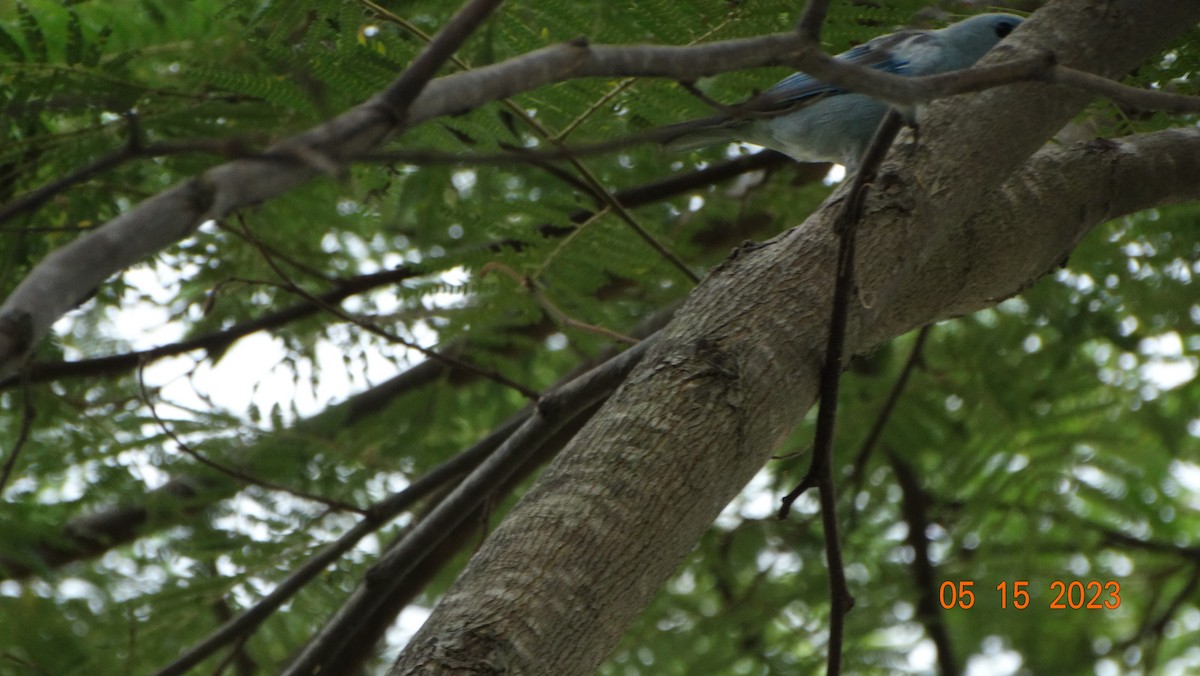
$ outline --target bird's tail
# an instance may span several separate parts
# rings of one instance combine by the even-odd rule
[[[666,149],[673,152],[685,152],[717,144],[734,140],[735,136],[735,130],[739,125],[724,117],[711,117],[672,125],[662,128],[659,140]]]

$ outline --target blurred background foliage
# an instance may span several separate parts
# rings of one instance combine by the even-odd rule
[[[693,284],[638,236],[602,196],[647,186],[628,215],[700,275],[745,239],[762,240],[799,223],[832,191],[824,167],[801,166],[726,146],[680,156],[640,146],[570,162],[473,165],[365,163],[214,225],[104,284],[37,349],[38,365],[92,360],[196,340],[205,347],[91,371],[67,363],[58,375],[4,383],[0,396],[0,451],[12,462],[0,524],[0,673],[149,673],[271,589],[359,517],[289,492],[244,484],[202,465],[182,445],[276,485],[365,508],[472,444],[527,402],[519,388],[537,393],[615,346],[611,337],[562,322],[525,288],[526,281],[574,321],[630,335],[685,297]],[[1131,216],[1098,228],[1052,276],[995,308],[931,327],[908,384],[871,454],[858,454],[918,339],[908,335],[855,362],[844,383],[838,443],[848,573],[857,604],[848,621],[846,666],[863,674],[936,670],[931,627],[942,625],[956,664],[991,673],[1184,673],[1200,668],[1200,299],[1200,207],[1185,205]],[[237,154],[252,153],[368,98],[395,77],[458,5],[444,0],[267,2],[256,0],[0,2],[0,205],[125,147],[141,153],[72,185],[41,206],[0,221],[0,292],[7,294],[46,253],[170,185]],[[805,470],[811,417],[722,517],[603,667],[607,674],[808,674],[823,664],[828,600],[815,501],[802,500],[791,522],[774,521],[774,506]],[[598,43],[686,44],[789,30],[802,10],[799,0],[511,0],[464,45],[446,72],[484,65],[580,35]],[[392,142],[397,149],[469,154],[605,140],[708,113],[706,104],[668,80],[595,80],[560,84],[413,129]],[[361,543],[246,640],[229,668],[272,672],[328,618],[378,553],[414,517],[406,515]],[[909,0],[834,1],[823,40],[832,53],[905,25],[933,27],[985,8],[982,4]],[[1200,33],[1196,31],[1129,76],[1130,83],[1195,92]],[[1136,113],[1098,102],[1073,124],[1074,135],[1117,135],[1194,123],[1195,119]],[[1122,591],[1117,610],[1048,610],[1051,580],[1118,580]],[[450,555],[365,668],[380,671],[465,561]],[[971,610],[922,611],[918,569],[924,557],[940,581],[974,580],[977,602]],[[46,556],[71,545],[81,518],[128,514],[130,533],[96,545],[87,556]],[[783,69],[761,69],[706,79],[697,86],[716,100],[735,103],[786,74]],[[424,362],[416,344],[452,354],[478,369],[444,368],[416,383],[391,380]],[[383,337],[324,310],[280,315],[338,289],[332,304],[389,334]],[[996,584],[1028,579],[1032,607],[1000,609]],[[755,162],[756,170],[717,182],[703,177],[728,162]],[[248,384],[238,370],[249,361],[269,375]],[[923,530],[928,557],[909,535]],[[512,497],[487,516],[496,523]],[[186,483],[188,500],[167,489]]]

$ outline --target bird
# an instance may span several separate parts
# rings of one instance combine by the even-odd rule
[[[667,127],[663,142],[669,150],[688,151],[721,142],[742,141],[774,149],[800,162],[830,162],[842,164],[851,172],[856,168],[889,105],[876,99],[823,83],[802,72],[798,72],[781,80],[763,93],[760,100],[768,103],[766,110],[755,110],[755,116],[704,118]],[[880,36],[835,56],[842,61],[904,76],[930,75],[968,68],[1022,23],[1022,18],[1013,14],[990,13],[976,15],[938,30],[905,30]],[[906,122],[915,127],[919,110],[915,107],[899,108]]]

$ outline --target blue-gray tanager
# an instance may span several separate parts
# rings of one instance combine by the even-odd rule
[[[793,110],[775,117],[708,119],[677,125],[680,135],[667,141],[667,147],[677,150],[689,150],[724,141],[744,141],[776,150],[804,162],[827,161],[840,163],[854,170],[888,108],[886,103],[822,83],[803,73],[796,73],[780,81],[762,95],[770,108],[764,112]],[[995,13],[977,15],[939,30],[906,30],[878,37],[838,55],[839,60],[905,76],[931,75],[970,67],[1022,22],[1022,17]],[[915,123],[918,110],[900,109],[908,123]]]

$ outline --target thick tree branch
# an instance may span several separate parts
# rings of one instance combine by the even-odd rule
[[[802,227],[728,261],[703,282],[625,384],[554,462],[477,554],[393,668],[393,674],[486,672],[503,668],[512,672],[578,674],[591,673],[728,501],[753,476],[814,400],[837,255],[833,223],[841,190]],[[1027,287],[1056,266],[1090,227],[1127,212],[1200,197],[1200,130],[1186,129],[1134,137],[1107,144],[1036,150],[1087,102],[1078,92],[1039,84],[1017,86],[931,107],[918,148],[899,148],[881,174],[889,188],[872,194],[858,237],[861,298],[847,323],[847,351],[859,354],[922,324],[989,306]],[[1200,6],[1190,2],[1108,2],[1101,14],[1089,0],[1060,0],[1037,14],[1012,36],[1016,51],[1052,46],[1065,64],[1086,63],[1107,75],[1127,71],[1200,19]],[[528,561],[538,561],[537,575],[529,575]],[[893,279],[895,293],[879,293]],[[1112,185],[1131,186],[1115,195]]]
[[[458,526],[548,440],[580,412],[607,398],[654,343],[652,339],[646,339],[605,364],[559,388],[538,402],[535,413],[485,461],[399,543],[384,554],[368,572],[365,580],[285,672],[289,676],[301,676],[324,673],[326,660],[339,653],[361,625],[421,560]]]
[[[105,278],[189,235],[202,223],[278,196],[323,173],[337,173],[345,159],[372,150],[398,127],[398,120],[384,93],[327,122],[273,146],[264,156],[230,161],[161,193],[47,256],[0,306],[0,377],[15,370],[57,319],[83,301]],[[914,102],[1046,75],[1047,56],[1058,45],[1044,44],[1025,50],[1019,62],[924,78],[903,78],[843,63],[821,53],[796,32],[686,47],[652,46],[589,46],[582,41],[550,47],[496,64],[430,81],[410,104],[402,124],[409,126],[443,115],[463,112],[511,95],[570,78],[645,76],[687,80],[732,70],[787,63],[810,72],[822,79],[893,102]],[[1141,36],[1113,38],[1131,44],[1142,44],[1146,39]],[[1106,63],[1103,57],[1080,64]]]
[[[336,540],[325,547],[302,565],[252,607],[237,615],[229,618],[216,630],[175,660],[157,672],[157,676],[165,676],[185,673],[222,647],[239,638],[244,639],[284,603],[295,595],[324,570],[351,549],[364,537],[378,530],[436,489],[471,470],[516,430],[529,414],[527,409],[515,415],[486,437],[383,501],[373,506],[368,517],[361,520]]]
[[[422,553],[421,560],[405,575],[400,578],[391,593],[375,606],[375,610],[340,649],[326,659],[328,673],[356,673],[376,652],[377,645],[398,615],[436,576],[445,574],[446,568],[466,546],[478,543],[486,534],[489,522],[494,516],[494,505],[497,500],[493,497],[478,506],[432,550]],[[599,408],[599,403],[581,413],[550,439],[506,481],[498,485],[495,495],[510,495],[515,487],[524,481],[558,453]],[[398,546],[403,540],[403,536],[394,541],[393,546]]]
[[[800,20],[797,24],[798,32],[813,43],[818,43],[827,12],[828,0],[808,0]]]
[[[167,357],[202,350],[211,356],[220,354],[241,338],[260,331],[268,331],[320,312],[324,305],[338,305],[347,298],[433,272],[429,265],[405,265],[391,270],[361,275],[338,281],[331,289],[315,296],[318,302],[303,301],[231,327],[178,342],[144,350],[74,361],[50,362],[34,362],[19,376],[0,379],[0,390],[16,387],[25,378],[34,383],[70,378],[110,375],[131,372],[139,366]],[[623,189],[613,194],[617,202],[628,210],[669,199],[704,187],[717,184],[754,171],[772,171],[785,166],[803,167],[796,183],[810,183],[824,178],[828,164],[798,165],[775,151],[763,151]],[[574,229],[556,224],[544,224],[535,230],[538,237],[555,238],[569,234]],[[495,241],[485,246],[494,250],[523,247],[525,242],[513,239]],[[594,216],[597,211],[582,209],[571,214],[568,219],[573,224],[581,224]],[[445,260],[455,260],[451,254]]]
[[[392,672],[405,675],[418,665],[456,663],[483,654],[532,672],[589,673],[728,500],[748,481],[815,398],[835,251],[830,211],[822,212],[806,226],[732,260],[707,279],[643,365],[555,462],[485,545]],[[986,307],[1024,288],[1051,269],[1093,225],[1128,212],[1200,197],[1200,186],[1188,177],[1200,172],[1200,130],[1176,130],[1129,138],[1116,146],[1087,144],[1043,150],[1005,189],[1044,185],[1037,198],[991,203],[930,259],[939,274],[922,281],[874,326],[862,323],[863,308],[857,306],[848,337],[849,351],[860,352],[929,321]],[[1088,211],[1109,197],[1114,180],[1146,185],[1143,199],[1124,201],[1119,208]],[[542,561],[535,581],[514,561]],[[881,228],[862,234],[865,244],[881,237]],[[524,625],[535,615],[549,624]]]
[[[145,496],[140,503],[116,505],[68,521],[61,530],[46,539],[16,546],[23,554],[0,555],[0,578],[21,578],[95,556],[173,524],[234,491],[237,485],[218,476],[179,476]],[[33,364],[27,375],[34,381],[122,372],[134,369],[141,362],[199,349],[218,353],[247,333],[269,329],[319,311],[318,305],[302,303],[222,331],[150,350],[75,362]],[[798,168],[797,184],[820,180],[827,171],[827,165],[798,165],[770,150],[618,191],[615,196],[630,208],[652,203],[755,171],[770,171],[786,166]],[[349,426],[362,417],[377,412],[398,397],[450,375],[459,383],[469,376],[438,362],[425,361],[389,380],[359,394],[291,430],[286,434],[318,435],[332,419]],[[406,267],[347,280],[318,297],[332,304],[352,295],[427,272],[418,267]],[[670,314],[665,314],[640,326],[637,336],[645,336],[661,327]],[[730,245],[724,237],[713,237],[700,244],[710,252]],[[561,236],[571,231],[568,227],[546,225],[541,228],[541,236]],[[759,233],[727,228],[719,234],[734,236],[736,242]],[[570,216],[571,223],[583,222],[595,212],[581,209]],[[250,458],[260,452],[257,445],[243,451]],[[0,381],[0,388],[18,384],[21,380]],[[520,242],[506,241],[491,246],[521,246]]]

